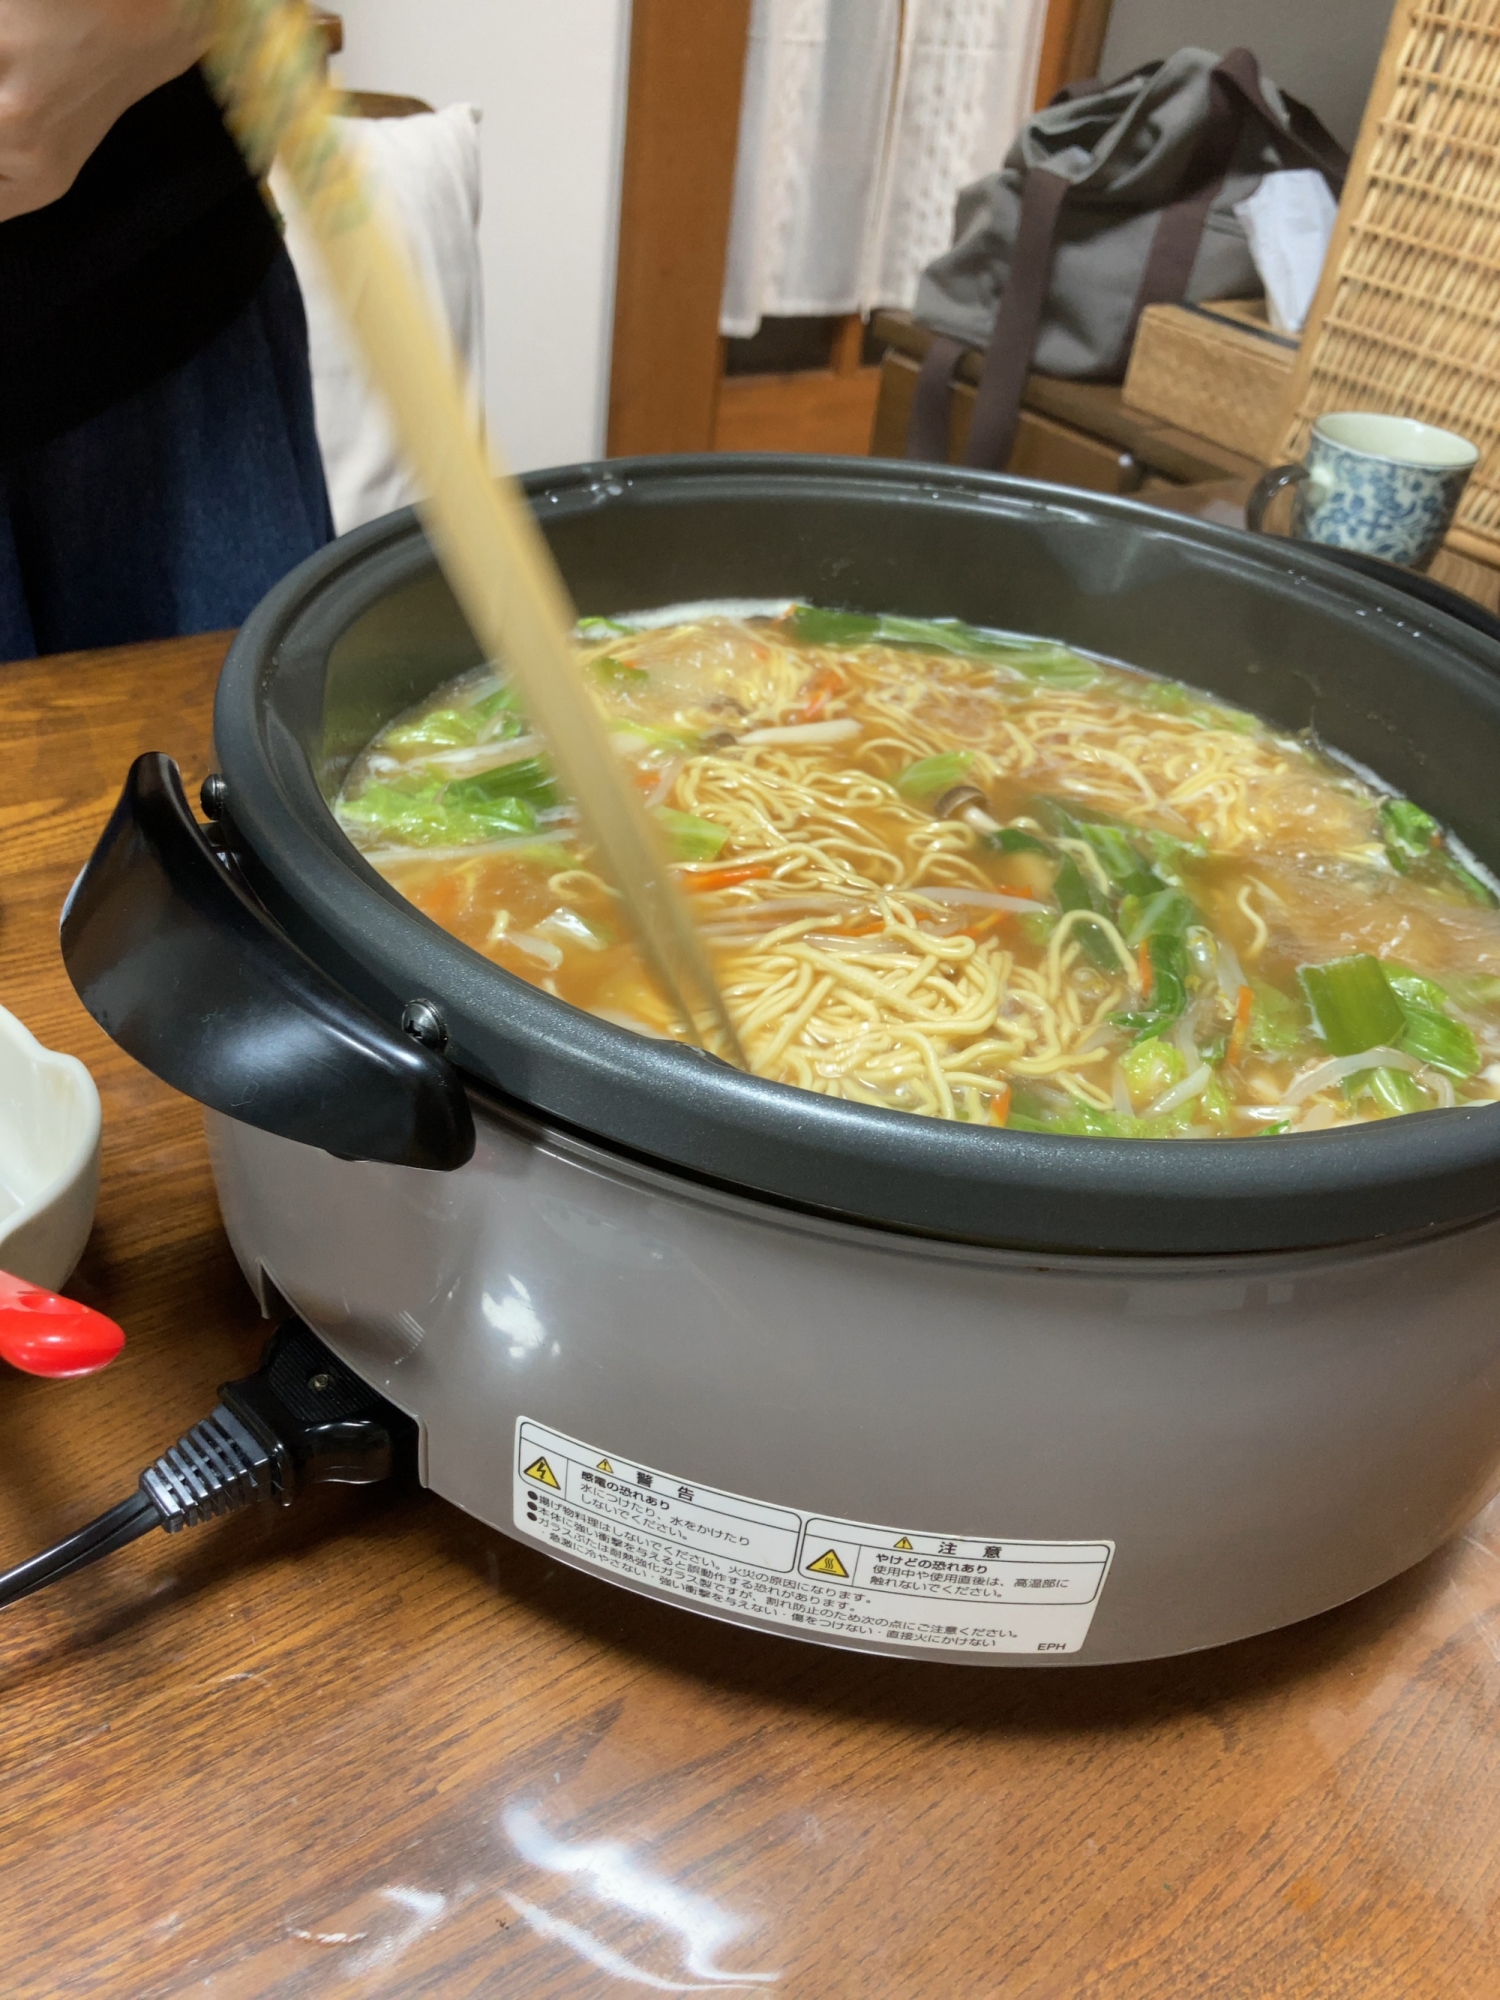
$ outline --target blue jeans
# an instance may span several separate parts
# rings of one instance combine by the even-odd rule
[[[274,582],[332,538],[333,529],[314,425],[305,318],[295,273],[282,251],[250,306],[192,359],[138,394],[0,468],[0,661],[238,626]]]

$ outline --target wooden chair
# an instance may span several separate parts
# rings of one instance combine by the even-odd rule
[[[397,118],[433,112],[434,107],[418,97],[385,92],[347,92],[344,97],[349,115],[370,119]],[[326,62],[345,48],[342,17],[321,9],[313,9],[314,19],[323,37]]]

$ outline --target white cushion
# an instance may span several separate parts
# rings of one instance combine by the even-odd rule
[[[483,293],[477,231],[481,207],[479,107],[461,103],[435,113],[376,120],[340,120],[387,197],[387,212],[400,230],[433,305],[450,336],[477,416],[483,408]],[[271,190],[285,218],[287,247],[301,285],[306,308],[317,427],[336,529],[340,534],[420,498],[418,485],[399,453],[381,402],[363,369],[322,272],[319,255],[278,168],[271,175]]]

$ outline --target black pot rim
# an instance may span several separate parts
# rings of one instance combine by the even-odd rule
[[[1319,1247],[1451,1227],[1500,1210],[1500,1114],[1487,1107],[1415,1115],[1344,1131],[1239,1141],[1121,1141],[989,1130],[851,1104],[742,1074],[690,1050],[641,1038],[550,997],[471,952],[400,898],[340,834],[287,716],[294,686],[303,704],[335,637],[393,586],[431,567],[431,553],[410,510],[350,534],[298,567],[257,609],[233,643],[218,686],[214,734],[238,847],[272,914],[329,975],[392,1021],[415,996],[434,1001],[446,1019],[452,1059],[481,1087],[604,1143],[733,1189],[892,1230],[1036,1251],[1212,1255]],[[1099,526],[1145,531],[1243,574],[1271,579],[1414,633],[1452,671],[1496,678],[1500,648],[1433,608],[1325,559],[1308,545],[1268,540],[1118,499],[951,468],[856,459],[709,456],[618,461],[537,472],[524,482],[544,526],[585,513],[756,492],[965,510],[1032,517],[1052,511]]]

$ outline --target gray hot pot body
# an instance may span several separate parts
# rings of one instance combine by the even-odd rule
[[[269,1307],[282,1299],[421,1426],[423,1478],[480,1519],[625,1586],[750,1626],[901,1656],[1010,1664],[1122,1661],[1209,1646],[1312,1614],[1378,1584],[1437,1546],[1488,1493],[1500,1456],[1500,1119],[1488,1109],[1417,1116],[1354,1132],[1233,1143],[1113,1142],[977,1131],[818,1099],[595,1022],[478,959],[405,904],[352,853],[327,809],[350,761],[382,722],[478,657],[414,522],[393,516],[306,564],[259,609],[230,652],[215,713],[224,841],[248,890],[314,976],[392,1029],[412,999],[433,1003],[475,1128],[472,1157],[443,1172],[282,1114],[274,1076],[226,1091],[202,1080],[221,1204],[238,1257]],[[1497,647],[1442,614],[1315,555],[1100,498],[967,473],[845,461],[712,459],[622,463],[534,477],[532,497],[582,613],[712,599],[786,597],[1035,631],[1196,684],[1327,741],[1439,815],[1483,860],[1500,860]]]

